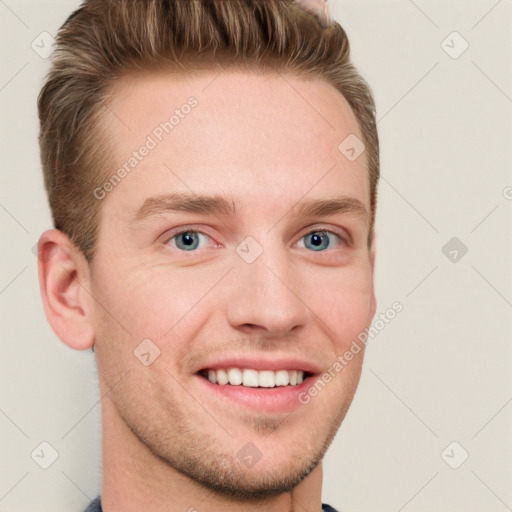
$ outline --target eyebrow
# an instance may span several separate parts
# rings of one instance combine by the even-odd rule
[[[349,214],[354,216],[366,223],[369,217],[367,209],[359,199],[352,197],[343,196],[326,199],[309,200],[298,203],[292,210],[294,214],[300,217],[323,217],[336,214]]]
[[[226,217],[237,213],[236,203],[218,195],[207,196],[181,192],[168,194],[151,197],[146,199],[143,204],[137,211],[133,217],[133,222],[140,222],[148,218],[166,213],[181,212],[218,215]],[[353,215],[364,222],[368,221],[368,212],[364,204],[357,198],[346,196],[340,196],[332,198],[303,200],[297,203],[289,210],[294,216],[303,217],[323,217],[339,213]]]
[[[230,202],[223,197],[217,195],[211,196],[198,195],[191,193],[179,192],[147,198],[144,202],[143,205],[138,209],[133,218],[136,223],[150,217],[171,212],[184,212],[206,214],[216,214],[226,216],[232,214],[236,214],[236,207],[234,201]]]

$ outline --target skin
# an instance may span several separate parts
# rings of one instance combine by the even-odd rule
[[[278,511],[321,511],[322,459],[352,402],[359,380],[364,349],[317,396],[289,413],[268,414],[222,401],[215,393],[206,393],[194,372],[207,356],[220,357],[230,354],[304,357],[326,371],[359,333],[371,324],[376,308],[373,279],[375,248],[367,245],[369,221],[348,213],[299,218],[290,211],[299,200],[328,198],[343,195],[358,199],[369,211],[369,187],[365,153],[351,163],[337,148],[350,133],[362,137],[346,99],[332,86],[319,78],[308,80],[275,74],[259,75],[235,70],[221,73],[210,71],[179,76],[161,73],[131,74],[116,82],[103,128],[109,136],[113,173],[159,124],[194,95],[199,105],[103,199],[96,256],[90,266],[62,232],[50,230],[41,235],[39,270],[44,309],[52,327],[62,341],[78,351],[95,346],[102,400],[103,456],[102,505],[106,512],[199,510],[203,512],[251,510]],[[191,213],[163,213],[134,225],[131,218],[148,197],[177,191],[221,195],[236,203],[238,214],[227,216]],[[180,250],[171,230],[187,224],[203,234],[195,251]],[[160,357],[146,367],[132,353],[148,337],[161,349]],[[249,265],[234,250],[249,235],[261,245],[263,253]],[[261,452],[261,458],[251,469],[240,463],[236,453],[249,442]],[[312,250],[310,232],[329,230],[327,249]],[[345,242],[331,233],[352,239]]]

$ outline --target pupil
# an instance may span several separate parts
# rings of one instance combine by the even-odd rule
[[[313,243],[316,244],[315,240],[319,243],[316,245],[321,244],[321,238],[318,234],[314,234],[316,235],[313,235]]]
[[[192,245],[194,241],[193,240],[190,234],[189,235],[188,233],[183,235],[185,240],[185,244],[188,245]]]

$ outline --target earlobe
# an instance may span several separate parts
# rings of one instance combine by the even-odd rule
[[[94,343],[94,333],[87,291],[89,279],[89,271],[87,263],[81,252],[75,248],[68,236],[55,228],[42,233],[38,243],[38,270],[40,291],[46,316],[56,335],[69,347],[78,350],[90,349]]]

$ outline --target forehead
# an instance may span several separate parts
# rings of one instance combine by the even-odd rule
[[[317,193],[352,193],[368,205],[369,193],[365,154],[351,162],[339,151],[339,146],[350,134],[362,138],[355,116],[345,99],[331,84],[320,78],[304,79],[274,72],[259,74],[253,72],[221,70],[197,72],[193,74],[152,73],[127,75],[113,85],[104,121],[110,140],[111,174],[127,163],[131,155],[144,146],[152,146],[145,157],[138,160],[122,183],[110,195],[109,200],[122,201],[126,206],[140,204],[142,195],[155,195],[170,191],[215,192],[222,191],[243,201],[282,200],[284,194],[296,199],[314,188]]]

